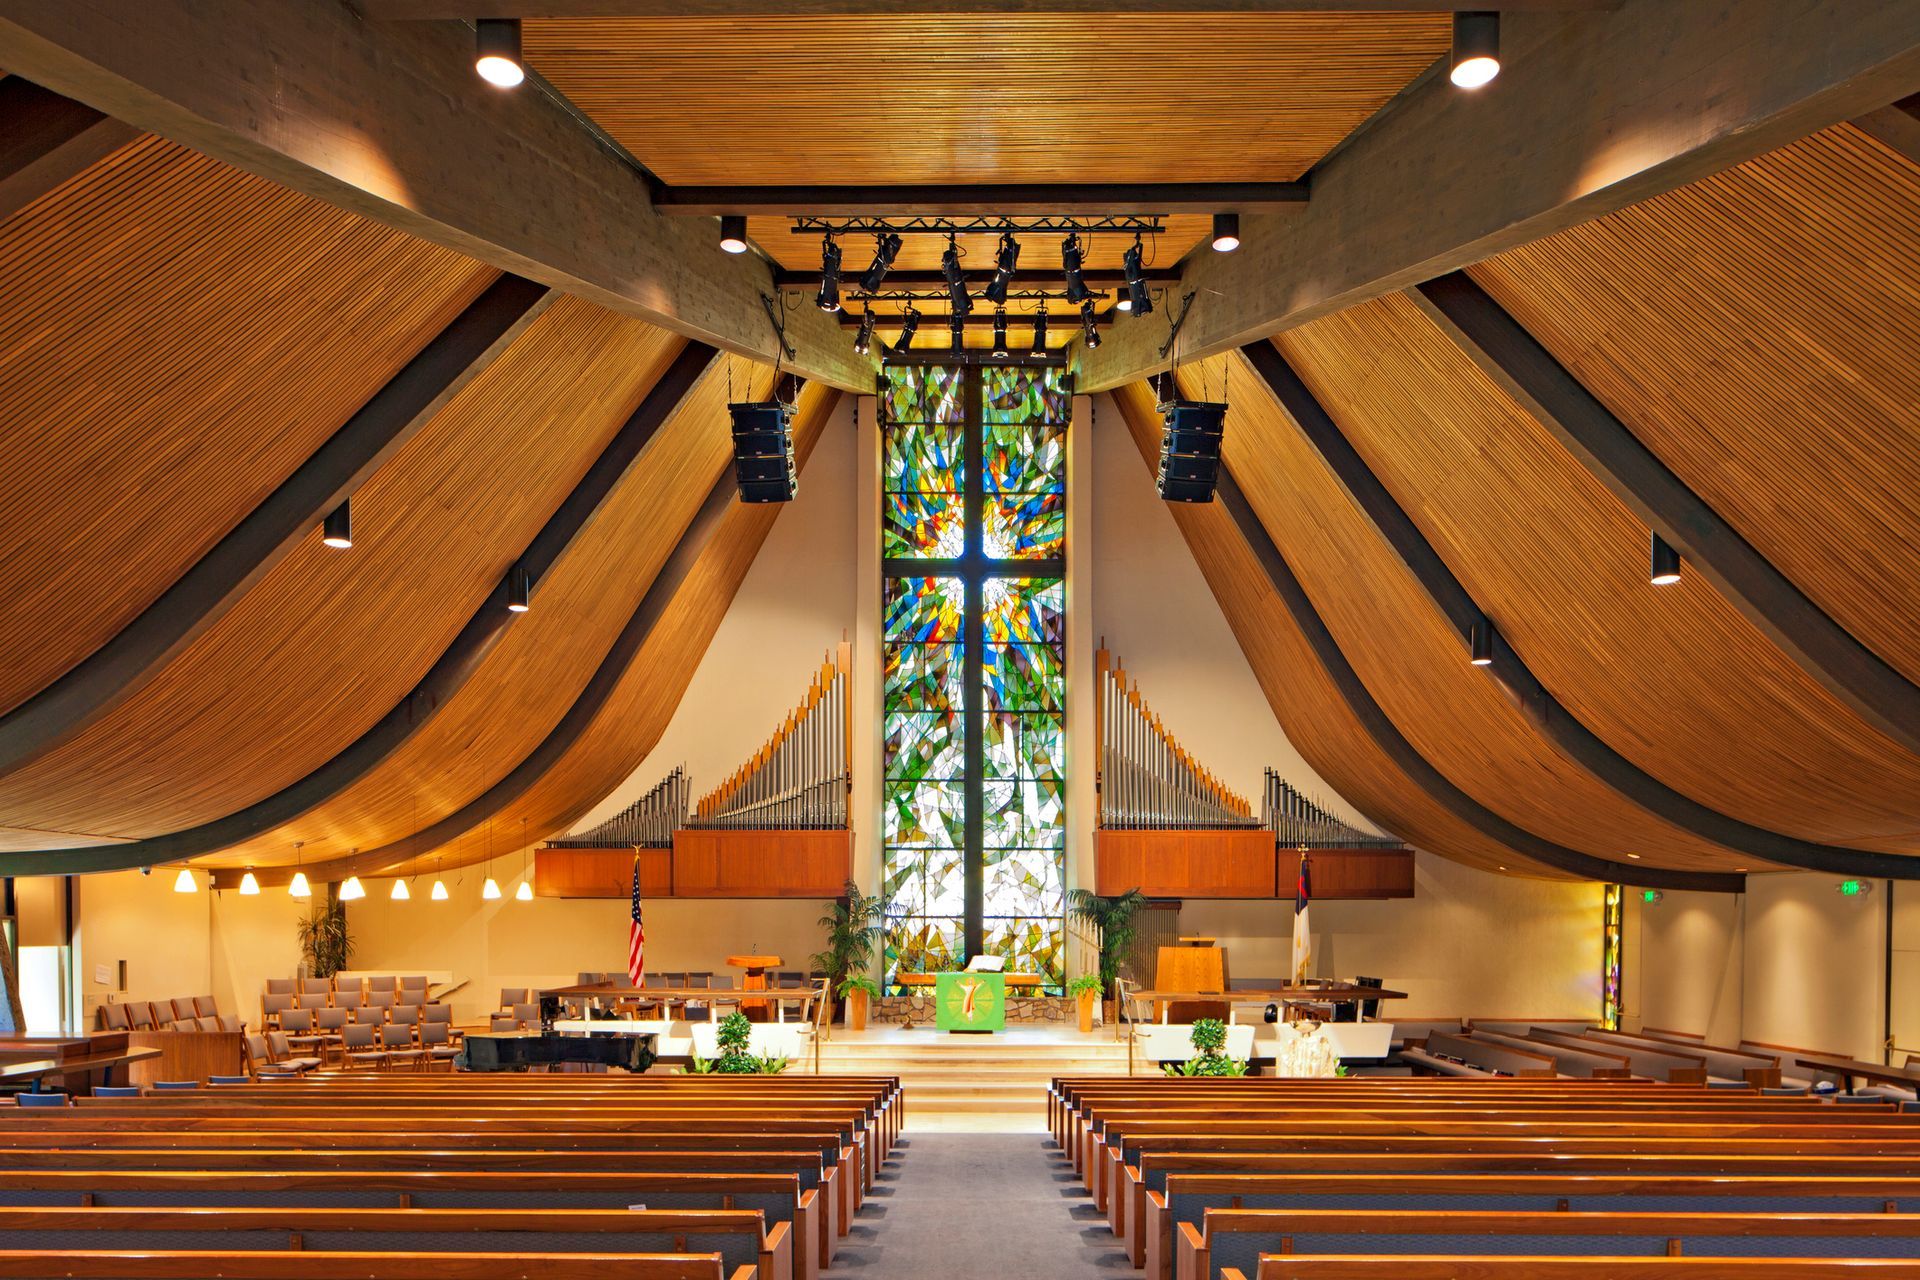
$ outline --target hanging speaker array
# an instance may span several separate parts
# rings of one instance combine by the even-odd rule
[[[1157,478],[1158,493],[1163,500],[1203,504],[1213,502],[1217,480],[1226,403],[1177,400],[1161,406],[1164,417],[1163,442]]]
[[[736,484],[741,501],[748,503],[779,503],[793,500],[797,492],[797,470],[793,442],[792,421],[794,406],[777,401],[729,403],[735,459]]]

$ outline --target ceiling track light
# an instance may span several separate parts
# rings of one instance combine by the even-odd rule
[[[1046,356],[1048,348],[1048,316],[1044,308],[1034,315],[1031,354],[1037,356]]]
[[[842,263],[842,251],[830,234],[822,241],[822,279],[815,303],[821,311],[831,313],[841,311],[840,286]]]
[[[854,349],[858,354],[865,355],[870,352],[874,335],[875,321],[875,314],[869,309],[863,313],[858,331],[854,340]]]
[[[506,606],[510,612],[524,613],[529,611],[532,583],[529,575],[523,567],[516,563],[509,571],[506,583]]]
[[[1492,664],[1494,655],[1494,627],[1491,621],[1483,617],[1473,623],[1469,633],[1470,663],[1476,666],[1488,666]]]
[[[1083,278],[1084,252],[1076,232],[1068,235],[1061,248],[1062,270],[1066,284],[1066,296],[1068,301],[1077,305],[1085,303],[1091,296]]]
[[[1116,293],[1113,307],[1120,312],[1131,312],[1133,304],[1131,292],[1124,288]]]
[[[949,295],[951,314],[958,319],[971,313],[973,305],[967,292],[965,274],[956,240],[950,236],[948,245],[942,257],[941,268]]]
[[[1681,579],[1682,556],[1680,552],[1663,539],[1658,532],[1652,532],[1651,538],[1650,584],[1658,586],[1677,584]]]
[[[1080,314],[1085,345],[1090,350],[1099,348],[1101,342],[1092,299],[1081,302]]]
[[[919,313],[912,308],[908,308],[903,318],[901,332],[894,345],[894,350],[898,352],[905,351],[909,347],[916,332],[920,318]]]
[[[1009,287],[1016,270],[1021,248],[1017,239],[1010,230],[1002,233],[996,256],[996,265],[994,275],[984,291],[986,297],[997,306],[1003,306],[1006,300]]]
[[[993,344],[991,353],[994,358],[1001,359],[1009,358],[1010,352],[1007,337],[1007,315],[1003,307],[996,312],[993,329]]]
[[[747,230],[747,220],[745,215],[721,215],[719,247],[729,254],[743,254],[748,251]]]
[[[340,504],[324,517],[322,528],[322,541],[324,545],[338,549],[351,549],[352,542],[350,500],[343,499]]]
[[[1456,11],[1453,21],[1453,37],[1449,63],[1449,79],[1458,88],[1471,90],[1480,88],[1493,80],[1500,72],[1499,49],[1500,15],[1495,10]]]
[[[963,317],[955,315],[949,319],[951,348],[955,353],[964,351],[965,322]]]
[[[1150,288],[1145,275],[1143,260],[1143,243],[1140,234],[1136,233],[1134,241],[1123,255],[1123,266],[1126,282],[1126,289],[1131,305],[1126,309],[1136,316],[1145,316],[1153,310]]]
[[[519,86],[526,78],[522,57],[521,22],[517,19],[478,19],[476,23],[476,49],[475,70],[482,79],[498,88],[509,89]]]
[[[1215,252],[1231,253],[1241,246],[1239,214],[1230,212],[1213,214],[1212,223],[1212,236],[1211,245]]]
[[[878,291],[900,250],[903,244],[902,238],[898,233],[888,231],[877,234],[875,253],[871,263],[860,278],[861,289],[867,293],[873,293]]]

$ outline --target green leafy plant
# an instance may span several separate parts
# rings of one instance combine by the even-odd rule
[[[717,1032],[719,1055],[711,1060],[693,1055],[691,1074],[777,1074],[785,1069],[790,1060],[785,1057],[760,1057],[751,1052],[751,1024],[744,1013],[735,1011],[720,1021]]]
[[[1190,1042],[1196,1051],[1195,1056],[1182,1063],[1167,1063],[1163,1069],[1168,1076],[1204,1077],[1243,1077],[1248,1069],[1247,1061],[1228,1058],[1224,1051],[1227,1035],[1227,1025],[1219,1019],[1198,1019],[1190,1030]]]
[[[1068,994],[1077,998],[1084,993],[1089,992],[1099,993],[1103,985],[1101,976],[1090,974],[1077,977],[1067,984]]]
[[[812,967],[826,974],[835,990],[845,994],[843,984],[850,978],[862,975],[872,967],[874,952],[884,928],[888,903],[883,895],[863,896],[856,882],[849,880],[844,887],[844,895],[818,922],[826,931],[826,949],[811,956]]]
[[[1136,916],[1148,900],[1138,887],[1121,895],[1104,897],[1083,889],[1070,890],[1068,897],[1069,914],[1075,919],[1098,930],[1100,948],[1099,977],[1102,991],[1112,991],[1136,932]]]
[[[873,979],[863,976],[855,976],[842,981],[836,989],[840,996],[845,997],[856,991],[864,992],[870,999],[877,998],[880,993],[879,986]]]
[[[298,922],[297,933],[302,959],[310,975],[319,978],[330,977],[348,966],[352,952],[352,942],[345,909],[330,886],[328,894],[324,901],[316,902],[310,914]]]

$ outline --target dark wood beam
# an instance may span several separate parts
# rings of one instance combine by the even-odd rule
[[[0,719],[0,775],[20,767],[81,732],[129,698],[221,617],[300,543],[311,536],[321,519],[359,488],[445,405],[497,358],[556,297],[544,286],[509,274],[496,281],[409,362],[309,458],[165,592],[105,644]]]
[[[1232,211],[1247,212],[1289,208],[1309,201],[1308,182],[1266,182],[1256,183],[1069,184],[938,184],[891,186],[663,186],[655,192],[655,207],[664,213],[696,215],[730,214],[832,217],[884,215],[906,217],[1198,214]]]
[[[140,135],[140,130],[14,75],[0,78],[0,220],[7,217]]]
[[[1639,768],[1598,737],[1561,704],[1506,641],[1495,619],[1493,664],[1481,669],[1499,681],[1536,730],[1569,758],[1626,801],[1698,836],[1755,859],[1838,874],[1920,879],[1920,859],[1797,839],[1741,821],[1689,798]],[[1469,631],[1485,613],[1270,341],[1250,344],[1244,353],[1264,385],[1317,452],[1354,503],[1461,637],[1463,674],[1473,670],[1465,660]]]
[[[1744,875],[1678,871],[1598,858],[1535,835],[1483,806],[1446,777],[1402,734],[1357,675],[1228,469],[1222,465],[1216,495],[1338,692],[1372,740],[1412,782],[1439,805],[1495,843],[1542,864],[1589,879],[1648,887],[1742,893]]]
[[[507,609],[504,579],[474,613],[419,683],[375,725],[317,769],[279,791],[236,812],[197,827],[102,848],[23,851],[0,854],[0,875],[95,872],[167,863],[211,853],[250,840],[321,805],[360,780],[428,725],[480,668],[518,614]],[[536,587],[543,576],[571,546],[698,381],[715,364],[716,352],[703,344],[689,343],[516,560]]]
[[[1503,10],[1575,11],[1615,9],[1622,0],[1478,0],[1474,4],[1461,0],[356,0],[357,7],[371,18],[389,20],[515,17],[587,18],[596,17],[737,17],[1025,14],[1110,15],[1323,12],[1427,12],[1493,7]]]
[[[720,251],[716,227],[696,219],[661,217],[652,207],[651,179],[586,126],[567,103],[531,85],[521,92],[497,92],[474,75],[474,32],[464,23],[371,23],[342,0],[264,4],[248,0],[10,0],[0,7],[0,57],[8,70],[120,120],[376,221],[700,341],[772,364],[779,347],[762,300],[771,290],[770,267],[760,258]],[[853,353],[829,320],[797,310],[785,322],[798,356],[783,362],[809,377],[845,387],[872,385],[873,363]]]
[[[1806,673],[1863,720],[1908,750],[1920,755],[1920,688],[1866,647],[1810,599],[1674,473],[1522,327],[1464,273],[1454,273],[1423,284],[1409,296],[1477,367],[1557,437],[1588,471],[1654,531],[1682,553],[1690,570],[1699,573]]]
[[[1313,200],[1285,214],[1243,214],[1239,252],[1190,255],[1179,292],[1195,292],[1197,302],[1180,338],[1182,360],[1232,349],[1659,195],[1886,104],[1920,85],[1920,4],[1862,4],[1855,0],[1743,0],[1738,4],[1626,0],[1615,13],[1506,12],[1501,33],[1503,71],[1485,90],[1464,93],[1437,75],[1409,90],[1312,171]],[[1145,377],[1164,366],[1160,335],[1122,333],[1079,361],[1083,385],[1091,392]]]
[[[1911,164],[1920,165],[1920,93],[1855,118],[1852,124],[1905,157]]]

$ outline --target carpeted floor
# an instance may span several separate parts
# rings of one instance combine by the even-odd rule
[[[1065,1160],[1043,1134],[918,1133],[908,1135],[857,1218],[830,1271],[835,1276],[859,1276],[873,1280],[1005,1280],[1009,1277],[1066,1280],[1133,1273],[1107,1225],[1077,1185]]]

